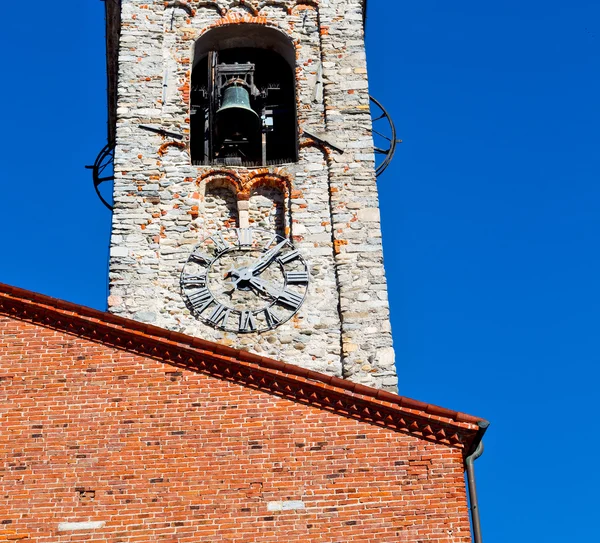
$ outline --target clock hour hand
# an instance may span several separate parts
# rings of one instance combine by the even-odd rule
[[[231,296],[235,290],[239,289],[240,287],[239,283],[244,280],[247,280],[252,275],[245,268],[237,269],[232,267],[225,275],[224,277],[231,280],[225,284],[229,287],[229,295]]]
[[[283,248],[288,243],[286,239],[267,251],[252,264],[238,269],[233,267],[224,276],[231,279],[230,285],[234,289],[239,288],[240,281],[252,283],[252,279],[264,271],[279,254]],[[258,282],[253,285],[255,289],[272,297],[277,297],[279,291],[271,285],[271,292],[264,291],[265,285]]]

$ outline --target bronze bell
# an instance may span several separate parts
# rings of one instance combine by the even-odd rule
[[[249,91],[245,87],[238,85],[232,85],[224,89],[222,106],[216,113],[216,124],[219,150],[217,154],[220,158],[231,157],[247,160],[255,159],[260,143],[260,116],[251,108]]]
[[[259,115],[250,107],[250,98],[248,90],[241,86],[229,86],[224,91],[222,106],[217,112],[217,122],[219,126],[224,132],[237,133],[250,133],[257,130],[259,122]]]
[[[251,108],[249,92],[245,87],[241,86],[232,85],[224,89],[223,101],[221,107],[217,112],[217,116],[219,116],[225,112],[232,109],[243,110],[238,113],[245,111],[250,114],[250,116],[254,118],[255,122],[258,121],[258,114]]]

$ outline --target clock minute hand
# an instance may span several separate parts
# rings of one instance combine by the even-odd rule
[[[272,261],[280,252],[283,247],[287,244],[287,240],[284,240],[268,251],[260,258],[250,266],[247,268],[255,275],[260,274]]]

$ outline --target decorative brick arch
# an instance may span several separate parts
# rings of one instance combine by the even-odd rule
[[[327,162],[330,163],[331,157],[331,150],[325,145],[311,138],[304,138],[301,142],[299,146],[300,150],[310,148],[314,148],[320,151],[324,156]]]
[[[205,0],[196,2],[196,8],[214,8],[220,15],[224,16],[227,11],[227,8],[223,7],[221,2],[216,1],[212,0]]]
[[[252,3],[247,0],[236,0],[229,5],[229,11],[235,7],[241,7],[246,9],[250,12],[252,16],[258,16],[259,9]]]
[[[293,7],[290,10],[290,12],[297,8],[304,7],[304,9],[310,8],[316,10],[319,8],[319,2],[316,0],[296,0]]]
[[[227,187],[239,198],[239,194],[244,191],[244,180],[238,175],[236,173],[229,170],[211,170],[200,176],[197,180],[197,185],[207,187],[210,185],[215,185]]]
[[[288,15],[292,13],[292,6],[289,1],[283,0],[264,0],[258,4],[258,10],[261,11],[268,6],[273,6],[285,10]]]
[[[165,156],[169,149],[172,147],[178,148],[178,149],[187,151],[187,146],[185,143],[181,142],[177,142],[169,141],[171,142],[166,142],[161,145],[158,150],[157,153],[160,157]]]
[[[200,39],[207,34],[216,28],[227,26],[247,24],[252,25],[256,25],[273,29],[281,33],[290,43],[293,46],[290,36],[291,31],[287,31],[275,22],[269,20],[265,17],[250,15],[241,16],[237,14],[226,12],[222,18],[205,27],[198,35],[197,39]]]
[[[165,2],[165,9],[181,9],[185,11],[189,16],[194,16],[196,12],[186,1],[182,0],[172,0],[174,1]]]
[[[254,17],[258,16],[259,12],[267,6],[272,6],[281,8],[287,12],[287,14],[291,14],[294,8],[301,6],[310,6],[314,8],[318,8],[319,4],[318,0],[263,0],[258,2],[247,0],[236,0],[230,1],[227,7],[225,7],[226,2],[222,0],[201,0],[194,3],[197,8],[213,8],[224,18],[233,8],[238,7],[246,8]],[[191,9],[190,15],[195,14],[195,10],[185,2],[181,0],[179,1],[165,2],[166,7],[174,7],[169,4],[185,4]]]
[[[275,188],[281,192],[285,198],[290,196],[292,188],[292,182],[291,177],[281,172],[270,172],[267,170],[257,170],[248,175],[244,183],[244,191],[249,195],[258,188],[264,186]]]

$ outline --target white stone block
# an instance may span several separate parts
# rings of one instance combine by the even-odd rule
[[[300,501],[273,501],[267,503],[267,511],[286,511],[297,510],[306,508],[304,502]]]
[[[65,522],[59,523],[58,528],[59,531],[69,531],[92,530],[102,528],[106,523],[106,521],[84,521],[80,522]]]
[[[110,252],[110,256],[113,257],[125,257],[129,256],[129,252],[128,248],[115,246],[116,247],[111,247]]]
[[[380,222],[380,214],[378,208],[366,208],[358,210],[358,219],[363,222]]]

